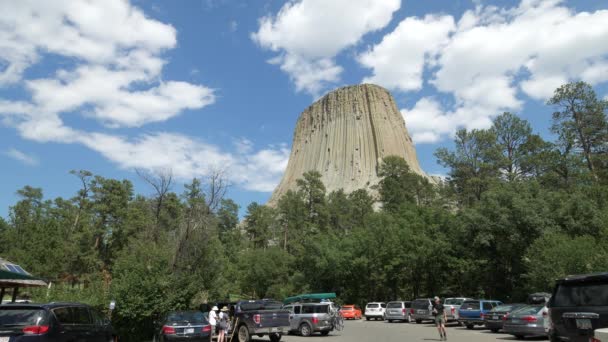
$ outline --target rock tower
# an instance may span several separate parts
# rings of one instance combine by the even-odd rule
[[[419,165],[412,140],[407,131],[404,120],[391,94],[384,88],[369,84],[342,87],[329,93],[306,109],[299,117],[294,134],[292,148],[286,171],[279,185],[274,191],[268,204],[272,206],[276,205],[280,197],[290,189],[297,190],[296,180],[309,170],[316,170],[320,172],[328,193],[342,188],[347,194],[358,189],[369,189],[379,181],[377,173],[379,164],[385,156],[396,155],[404,158],[414,172],[426,176]]]

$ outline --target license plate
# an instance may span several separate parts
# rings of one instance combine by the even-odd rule
[[[193,334],[194,332],[194,328],[186,328],[185,331],[186,334]]]
[[[271,327],[270,332],[278,332],[278,328],[272,328]]]
[[[588,330],[592,329],[591,319],[576,319],[576,325],[578,329],[584,330]]]
[[[423,310],[418,310],[417,313],[419,314],[423,314],[426,312]]]
[[[492,316],[493,321],[494,320],[498,320],[498,316]]]

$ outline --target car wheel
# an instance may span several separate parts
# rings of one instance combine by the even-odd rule
[[[392,323],[394,321],[389,319],[388,322],[388,323]]]
[[[251,341],[251,337],[249,333],[248,328],[246,325],[241,325],[238,330],[238,341],[241,342],[249,342]]]
[[[312,330],[310,326],[306,323],[302,323],[299,328],[300,335],[306,337],[310,336],[312,334]]]
[[[470,324],[468,324],[467,323],[466,328],[471,330],[472,329],[474,328],[474,325]]]
[[[366,317],[366,320],[369,321],[370,319],[370,317]]]
[[[491,329],[491,332],[494,333],[498,333],[499,331],[499,329]]]
[[[515,338],[519,340],[523,339],[525,337],[522,335],[515,335]]]
[[[270,341],[273,342],[279,342],[281,339],[282,335],[277,333],[275,333],[268,336],[270,337]]]
[[[417,319],[414,321],[418,324],[421,324],[423,322],[421,321],[423,320]]]
[[[322,331],[321,334],[323,336],[327,336],[329,333],[329,331]]]

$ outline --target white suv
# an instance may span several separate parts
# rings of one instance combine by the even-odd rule
[[[386,307],[386,303],[382,302],[371,302],[366,305],[364,314],[366,318],[368,321],[372,318],[377,319],[384,320]]]

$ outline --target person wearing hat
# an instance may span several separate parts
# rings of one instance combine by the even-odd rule
[[[219,321],[218,325],[219,329],[218,338],[218,342],[225,342],[226,340],[226,333],[228,329],[229,317],[228,310],[227,306],[223,306],[219,315]]]
[[[439,297],[435,296],[434,301],[432,312],[435,318],[436,325],[440,335],[440,339],[443,341],[447,341],[447,337],[445,327],[445,323],[447,319],[444,307]]]
[[[218,307],[214,305],[208,315],[208,319],[212,329],[212,335],[216,333],[216,328],[218,317],[217,313],[218,309]]]

